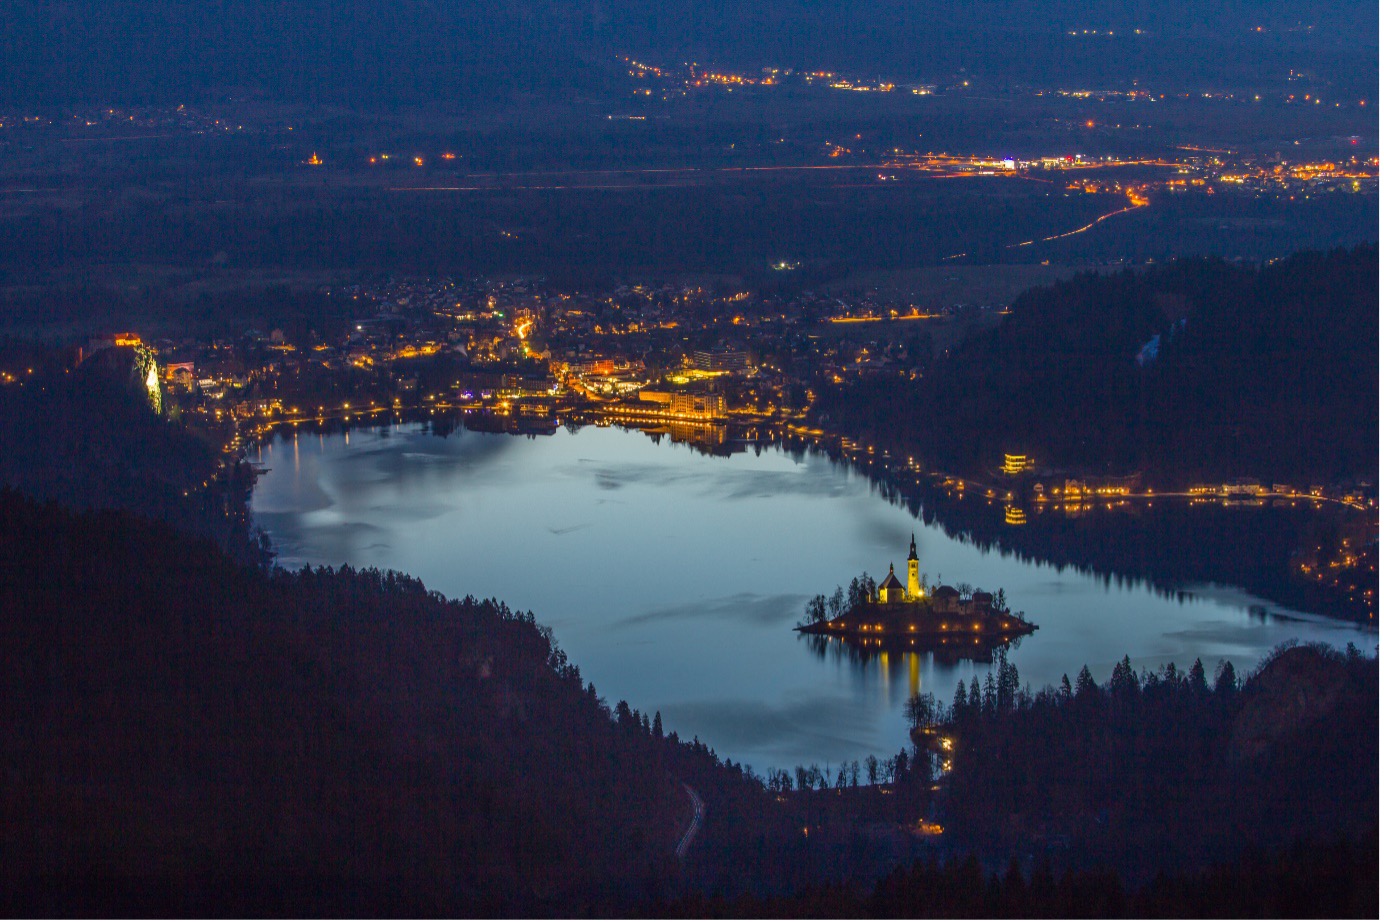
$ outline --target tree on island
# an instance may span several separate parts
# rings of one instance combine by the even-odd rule
[[[859,614],[864,607],[872,602],[877,594],[877,584],[867,572],[863,572],[859,576],[855,577],[845,590],[839,584],[830,597],[820,594],[811,597],[805,605],[805,617],[798,623],[799,627],[833,621],[840,618]]]
[[[853,578],[847,591],[847,598],[850,613],[855,613],[873,600],[876,594],[877,587],[873,578],[867,572],[863,572],[857,577]]]
[[[826,601],[826,612],[828,620],[834,620],[847,613],[847,608],[845,596],[843,589],[838,585],[830,598]]]
[[[912,729],[916,730],[935,727],[942,722],[944,715],[944,710],[940,703],[933,694],[925,692],[910,696],[905,705],[905,713]],[[959,683],[958,694],[964,696],[964,687]]]

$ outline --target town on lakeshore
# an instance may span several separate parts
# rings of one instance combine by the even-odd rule
[[[0,349],[0,388],[23,390],[46,374],[76,374],[83,365],[117,365],[168,414],[215,444],[230,467],[246,463],[245,448],[281,432],[424,421],[440,434],[456,429],[550,437],[564,427],[617,425],[721,455],[774,444],[823,454],[853,467],[910,504],[930,496],[931,508],[967,508],[1017,541],[1025,531],[1052,531],[1064,520],[1117,515],[1124,521],[1153,509],[1269,509],[1321,514],[1339,533],[1297,536],[1283,568],[1296,587],[1285,604],[1349,611],[1360,621],[1373,619],[1376,487],[1369,479],[1256,473],[1227,459],[1226,470],[1098,468],[1008,446],[1023,440],[1001,431],[989,440],[986,455],[966,464],[927,456],[946,444],[939,428],[863,425],[860,419],[903,417],[908,393],[951,375],[948,355],[963,341],[998,329],[1010,313],[1000,278],[1016,284],[1046,279],[1037,269],[1009,277],[948,268],[932,274],[940,289],[929,298],[905,289],[753,291],[717,281],[577,287],[536,276],[507,278],[403,277],[324,287],[251,312],[239,334],[221,329],[161,327],[93,335],[73,349]],[[1129,352],[1120,361],[1142,377],[1170,359],[1166,349]],[[848,410],[843,400],[873,404],[869,414]],[[1178,322],[1175,342],[1191,336]]]
[[[875,640],[878,645],[906,640],[915,647],[920,639],[926,645],[968,644],[973,645],[1002,643],[1034,632],[1038,627],[1007,608],[1002,589],[993,594],[964,584],[959,588],[940,584],[929,587],[924,574],[920,574],[915,535],[910,540],[906,585],[898,579],[891,562],[886,577],[877,584],[866,575],[853,581],[848,593],[839,589],[830,599],[820,595],[809,601],[806,622],[795,628],[802,633]]]

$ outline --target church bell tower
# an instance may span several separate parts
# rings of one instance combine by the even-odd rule
[[[907,593],[910,600],[924,598],[924,591],[919,583],[919,561],[916,549],[916,537],[911,535],[910,548],[907,564],[908,568],[907,575]]]

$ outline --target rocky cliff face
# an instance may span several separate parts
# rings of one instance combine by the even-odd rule
[[[1348,678],[1347,666],[1338,659],[1309,645],[1290,649],[1274,659],[1247,682],[1245,690],[1246,700],[1234,723],[1229,754],[1232,764],[1258,760],[1275,746],[1327,719],[1341,705]]]

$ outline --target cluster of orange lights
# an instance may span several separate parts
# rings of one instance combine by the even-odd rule
[[[372,166],[391,159],[392,155],[385,153],[375,155],[368,156],[368,163]],[[412,162],[414,166],[419,167],[425,166],[426,158],[421,154],[412,156]],[[441,160],[452,161],[457,159],[457,155],[453,152],[444,152],[438,155]]]

